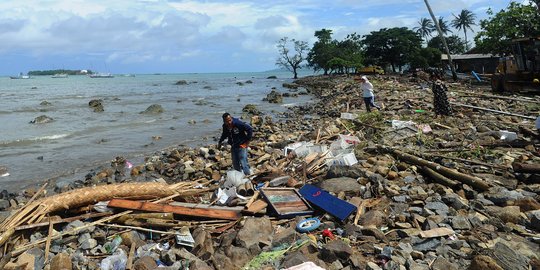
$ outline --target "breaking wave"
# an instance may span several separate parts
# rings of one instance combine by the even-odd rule
[[[71,134],[53,134],[55,135],[50,135],[25,139],[20,139],[9,141],[0,142],[0,147],[24,146],[26,146],[41,142],[46,141],[56,140],[68,137]]]

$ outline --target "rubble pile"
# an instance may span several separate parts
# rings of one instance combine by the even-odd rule
[[[376,100],[384,108],[380,111],[365,113],[362,96],[348,76],[320,76],[298,79],[291,90],[303,88],[318,99],[315,103],[294,107],[277,119],[264,114],[253,105],[243,111],[254,127],[254,141],[250,143],[249,161],[255,173],[249,176],[233,171],[229,151],[212,145],[197,148],[179,147],[164,150],[147,157],[142,164],[132,164],[122,157],[114,158],[108,168],[89,173],[85,180],[27,189],[17,195],[5,191],[0,194],[0,244],[3,248],[0,269],[197,269],[472,269],[540,269],[540,137],[533,123],[540,110],[540,97],[493,94],[484,86],[460,82],[447,84],[454,116],[442,117],[434,114],[430,84],[417,78],[385,76],[370,78],[375,87]]]

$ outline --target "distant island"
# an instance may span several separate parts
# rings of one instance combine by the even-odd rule
[[[84,75],[93,74],[94,72],[90,70],[72,70],[60,69],[56,69],[54,70],[44,70],[30,71],[29,70],[28,75],[35,76],[43,76],[59,74],[76,75]]]

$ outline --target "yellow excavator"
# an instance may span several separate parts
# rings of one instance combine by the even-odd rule
[[[491,78],[491,87],[494,92],[514,92],[534,90],[540,92],[540,37],[536,37],[534,38],[524,38],[513,40],[512,45],[513,55],[500,58],[496,71]]]

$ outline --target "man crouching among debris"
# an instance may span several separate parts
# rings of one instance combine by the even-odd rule
[[[225,113],[222,115],[223,123],[223,129],[222,134],[218,142],[218,149],[221,148],[222,143],[226,138],[228,142],[232,147],[231,152],[233,167],[235,170],[243,172],[246,175],[250,175],[250,168],[248,163],[247,154],[247,150],[250,140],[252,139],[253,131],[252,127],[236,118],[233,118],[229,113]]]

